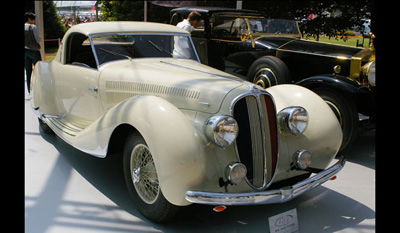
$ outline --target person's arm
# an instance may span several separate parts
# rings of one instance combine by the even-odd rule
[[[40,44],[41,37],[40,36],[38,28],[35,24],[33,27],[33,32],[35,39],[38,44]]]

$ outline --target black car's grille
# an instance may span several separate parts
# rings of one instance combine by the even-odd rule
[[[277,139],[276,114],[274,104],[271,97],[266,94],[262,94],[258,95],[248,95],[235,102],[233,109],[233,115],[239,126],[239,134],[236,143],[239,159],[247,168],[247,180],[250,185],[257,189],[262,189],[267,188],[274,174],[277,162]]]

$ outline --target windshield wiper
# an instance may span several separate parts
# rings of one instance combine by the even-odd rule
[[[132,60],[133,59],[129,56],[122,54],[111,51],[106,49],[100,48],[99,49],[112,55],[116,56],[119,55],[117,56],[122,56],[128,58],[131,62]]]
[[[173,54],[170,52],[162,48],[150,40],[148,40],[149,43],[155,47],[158,51],[162,52],[163,51],[169,54],[173,57]]]

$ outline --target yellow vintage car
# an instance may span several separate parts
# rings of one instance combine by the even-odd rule
[[[280,85],[265,89],[231,75],[205,65],[201,64],[188,32],[171,25],[139,22],[96,22],[77,25],[68,30],[63,39],[55,59],[50,62],[38,62],[32,75],[31,92],[31,105],[39,120],[42,131],[55,134],[74,147],[86,153],[102,158],[111,155],[121,155],[126,183],[134,204],[143,215],[156,222],[166,221],[175,215],[181,207],[196,203],[219,206],[279,203],[287,201],[331,179],[341,170],[345,163],[343,157],[333,163],[341,144],[342,134],[339,122],[329,107],[319,96],[307,89],[296,85]]]

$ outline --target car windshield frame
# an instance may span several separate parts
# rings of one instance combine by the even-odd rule
[[[211,28],[210,33],[212,38],[223,38],[241,41],[241,34],[251,34],[255,37],[264,36],[286,36],[301,37],[301,33],[298,24],[295,20],[282,19],[266,18],[265,16],[247,15],[243,15],[223,13],[216,13],[211,16],[210,20]],[[220,35],[218,32],[218,27],[222,32]],[[216,24],[218,21],[223,23]]]
[[[93,34],[88,36],[95,59],[98,68],[110,62],[124,60],[130,60],[154,58],[161,58],[184,59],[196,61],[200,63],[200,60],[190,35],[180,34],[156,33],[147,33],[117,33]],[[180,43],[181,47],[188,52],[185,54],[179,53],[176,48],[176,43]]]

